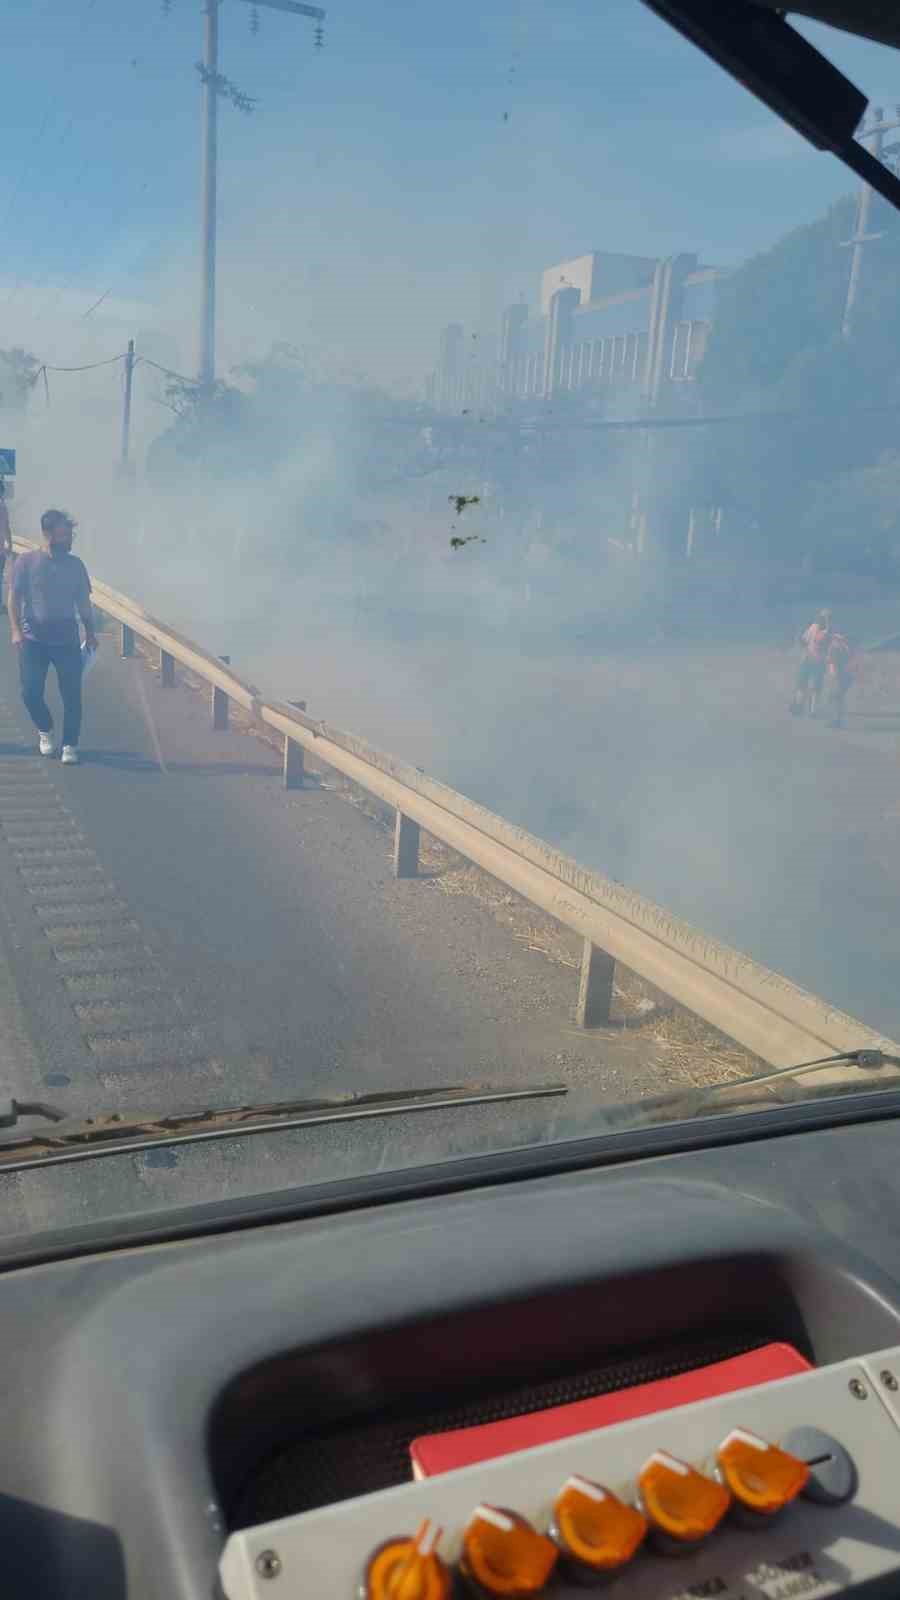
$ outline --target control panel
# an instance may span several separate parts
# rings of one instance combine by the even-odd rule
[[[613,1583],[617,1600],[816,1600],[884,1578],[885,1593],[900,1594],[900,1354],[898,1348],[601,1429],[236,1533],[228,1539],[219,1573],[227,1600],[482,1600],[495,1595],[570,1600],[587,1586]]]

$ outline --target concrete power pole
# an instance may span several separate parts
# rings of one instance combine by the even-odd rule
[[[123,407],[119,471],[121,476],[129,476],[131,472],[130,459],[130,443],[133,379],[135,364],[135,340],[130,338],[125,359]]]
[[[218,99],[225,92],[244,111],[252,106],[245,96],[239,96],[219,72],[218,53],[218,22],[221,0],[204,0],[205,46],[202,68],[202,204],[201,215],[202,283],[198,371],[200,386],[209,387],[215,382],[216,311],[217,182],[217,147]],[[317,22],[316,46],[322,45],[321,25],[327,15],[322,8],[302,3],[298,0],[244,0],[253,6],[254,23],[258,6],[312,18]]]
[[[851,337],[854,311],[858,301],[864,245],[881,237],[880,233],[868,232],[872,204],[873,190],[865,182],[858,193],[855,233],[845,244],[852,247],[851,261],[842,327],[842,337],[845,341]],[[864,141],[871,140],[871,152],[879,161],[897,147],[884,148],[884,134],[900,127],[900,119],[886,122],[883,108],[877,108],[873,110],[871,123],[861,129],[860,138]]]
[[[217,226],[217,135],[219,84],[218,59],[218,16],[221,0],[205,0],[205,36],[204,75],[202,83],[202,111],[201,172],[202,194],[201,206],[202,290],[198,378],[201,385],[207,387],[213,385],[215,374],[216,268]]]

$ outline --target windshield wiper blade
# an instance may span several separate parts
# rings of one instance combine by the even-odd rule
[[[12,1096],[0,1094],[0,1128],[17,1129],[20,1116],[39,1116],[54,1123],[53,1129],[13,1131],[8,1137],[0,1136],[0,1173],[178,1145],[328,1124],[381,1118],[427,1111],[565,1096],[569,1089],[562,1082],[519,1086],[482,1085],[441,1087],[427,1090],[402,1090],[280,1102],[246,1104],[164,1115],[112,1113],[70,1122],[62,1111],[45,1103],[16,1101]]]
[[[752,1092],[773,1082],[801,1076],[834,1065],[845,1063],[855,1065],[862,1070],[879,1070],[887,1065],[900,1069],[900,1057],[868,1046],[851,1051],[840,1052],[827,1056],[705,1086],[688,1086],[683,1089],[617,1107],[612,1117],[618,1121],[617,1113],[640,1113],[642,1118],[661,1112],[676,1110],[683,1117],[695,1116],[708,1105],[730,1091]]]

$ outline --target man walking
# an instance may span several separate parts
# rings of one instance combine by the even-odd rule
[[[77,764],[82,712],[82,659],[78,619],[83,623],[87,647],[96,648],[97,644],[91,600],[90,578],[82,561],[71,553],[75,524],[65,512],[51,508],[41,518],[43,549],[26,552],[16,561],[9,587],[8,607],[12,641],[18,651],[22,699],[39,732],[39,752],[45,756],[54,756],[57,747],[53,732],[53,720],[44,697],[48,667],[55,666],[64,713],[61,757],[63,764]]]

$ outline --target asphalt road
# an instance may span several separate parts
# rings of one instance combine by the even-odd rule
[[[568,1081],[589,1106],[666,1088],[665,1069],[640,1037],[579,1034],[571,1025],[577,975],[518,945],[483,906],[463,895],[447,896],[434,879],[398,882],[390,871],[390,838],[383,827],[324,785],[285,793],[277,753],[246,734],[212,732],[207,699],[183,687],[163,689],[145,661],[120,659],[110,631],[87,686],[80,767],[42,760],[16,690],[14,652],[5,637],[0,647],[0,1053],[4,1079],[16,1096],[51,1100],[72,1116],[114,1111],[168,1113],[209,1105],[449,1084]],[[517,1145],[538,1127],[546,1137],[557,1124],[558,1104],[536,1110],[429,1114],[371,1127],[248,1141],[181,1154],[122,1159],[0,1183],[0,1213],[11,1232],[101,1213],[107,1215],[328,1177],[466,1151],[482,1140]]]

